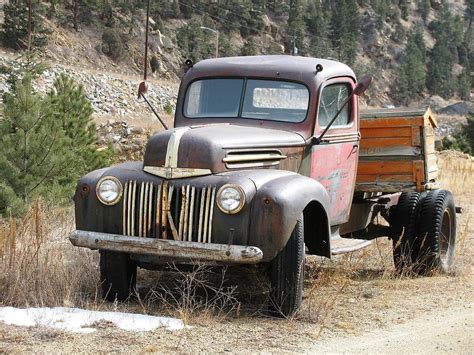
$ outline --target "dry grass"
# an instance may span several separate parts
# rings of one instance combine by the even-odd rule
[[[0,288],[0,304],[22,307],[31,306],[83,306],[97,295],[98,286],[97,261],[94,254],[84,249],[74,248],[66,238],[73,227],[73,217],[71,209],[57,209],[53,207],[43,205],[39,199],[25,216],[18,220],[11,218],[0,220]]]
[[[144,312],[158,308],[166,313],[179,318],[186,324],[194,324],[209,325],[217,321],[232,315],[239,317],[241,304],[236,291],[237,286],[228,283],[227,268],[214,268],[198,263],[193,266],[191,271],[183,271],[174,265],[170,265],[169,270],[165,276],[167,279],[165,282],[158,282],[154,287],[150,288],[143,299],[138,294],[137,297]]]

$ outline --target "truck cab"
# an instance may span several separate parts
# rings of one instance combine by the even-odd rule
[[[168,263],[186,264],[198,261],[215,264],[244,265],[257,264],[267,271],[271,282],[271,308],[277,315],[290,316],[301,304],[305,253],[328,257],[342,251],[351,251],[368,244],[366,238],[355,240],[353,233],[364,230],[373,219],[374,208],[382,204],[375,194],[355,193],[360,143],[358,96],[360,90],[354,72],[344,64],[329,60],[281,55],[211,59],[190,65],[180,85],[173,128],[153,135],[147,145],[143,161],[127,163],[91,172],[79,181],[75,195],[76,229],[69,238],[74,245],[99,250],[101,255],[101,274],[103,297],[109,300],[127,299],[135,287],[137,267],[151,268]],[[385,213],[398,202],[399,192],[394,190],[385,200]],[[351,242],[342,248],[335,247],[341,240],[341,233]],[[363,208],[360,199],[367,198]]]

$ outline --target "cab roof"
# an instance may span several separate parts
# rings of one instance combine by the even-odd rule
[[[187,75],[194,77],[211,76],[243,76],[264,77],[295,80],[307,82],[314,81],[316,75],[317,75],[319,82],[335,77],[348,76],[356,80],[355,74],[350,67],[342,63],[332,60],[306,57],[283,55],[268,55],[264,56],[227,57],[203,60],[197,63],[188,71]],[[324,69],[316,74],[316,66],[320,64]]]

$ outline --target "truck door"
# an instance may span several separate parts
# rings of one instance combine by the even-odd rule
[[[327,189],[331,202],[331,208],[330,217],[332,225],[340,225],[348,220],[354,191],[358,158],[359,142],[360,138],[359,130],[357,98],[355,95],[344,109],[328,131],[319,145],[313,145],[311,153],[311,167],[310,176],[320,182]],[[319,103],[314,134],[317,137],[331,120],[355,87],[353,80],[349,78],[340,78],[326,82],[321,86],[319,94]]]

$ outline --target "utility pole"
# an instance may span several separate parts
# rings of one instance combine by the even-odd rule
[[[207,30],[216,34],[216,44],[215,53],[215,57],[218,58],[219,39],[219,31],[217,30],[212,29],[207,27],[201,26],[200,29]]]
[[[296,34],[296,30],[293,37],[293,42],[292,55],[294,56],[298,55],[298,49],[296,45],[296,41],[297,39]]]

